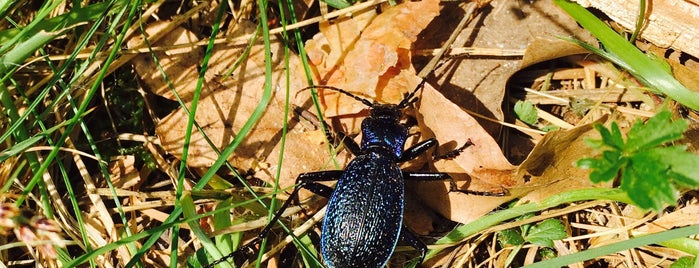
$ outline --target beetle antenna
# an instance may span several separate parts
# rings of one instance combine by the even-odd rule
[[[336,87],[323,85],[315,85],[307,87],[301,89],[300,91],[307,90],[307,89],[316,88],[329,89],[346,95],[353,98],[358,101],[362,102],[364,104],[369,107],[370,107],[374,106],[372,102],[366,99],[362,98],[342,89]]]
[[[424,77],[421,82],[417,85],[415,89],[408,94],[398,105],[399,110],[400,109],[405,108],[409,105],[417,101],[418,99],[415,95],[418,90],[423,88],[425,83],[426,83],[427,77]]]

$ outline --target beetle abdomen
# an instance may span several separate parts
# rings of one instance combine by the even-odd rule
[[[341,177],[328,204],[327,213],[324,219],[321,237],[321,249],[324,258],[329,267],[383,267],[391,255],[399,238],[402,220],[404,194],[402,173],[395,161],[376,153],[371,153],[357,157],[350,163]]]

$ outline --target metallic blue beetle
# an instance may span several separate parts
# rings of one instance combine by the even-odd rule
[[[373,104],[371,115],[362,122],[362,135],[361,152],[350,162],[340,177],[328,204],[326,215],[323,221],[321,237],[321,249],[324,260],[329,267],[383,267],[390,257],[398,241],[401,232],[404,203],[404,185],[402,172],[397,163],[401,158],[405,141],[407,137],[407,129],[399,123],[401,113],[396,105],[379,105]]]
[[[445,173],[401,171],[399,164],[417,157],[438,144],[435,139],[428,139],[408,149],[403,150],[408,134],[407,128],[399,122],[402,116],[401,110],[416,101],[415,93],[424,85],[424,81],[398,104],[377,104],[356,96],[342,89],[326,86],[314,86],[318,88],[330,89],[352,97],[370,107],[370,116],[362,120],[362,147],[339,131],[338,136],[355,157],[344,170],[323,171],[300,174],[297,179],[298,185],[274,217],[271,224],[264,229],[257,238],[237,251],[212,263],[208,267],[212,267],[230,257],[240,260],[246,255],[252,255],[255,251],[254,246],[265,237],[302,187],[317,194],[330,198],[323,223],[321,238],[321,250],[323,258],[328,267],[384,267],[392,254],[399,239],[403,239],[420,252],[421,262],[427,250],[426,246],[403,227],[404,191],[404,180],[420,180],[425,181],[452,179]],[[453,158],[471,144],[469,140],[464,146],[448,153],[434,158]],[[339,179],[334,189],[317,182]],[[328,140],[333,141],[332,133],[327,132]],[[452,181],[452,191],[456,190]]]

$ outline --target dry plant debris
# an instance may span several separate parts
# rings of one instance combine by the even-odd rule
[[[699,5],[695,2],[684,0],[668,0],[649,3],[645,14],[643,26],[640,37],[648,41],[661,48],[672,48],[694,56],[699,56],[699,47],[696,41],[699,37],[699,32],[696,27],[699,23]],[[612,1],[612,2],[592,0],[585,0],[583,1],[574,1],[585,7],[592,7],[601,11],[606,14],[609,18],[631,32],[635,31],[639,15],[640,2],[634,1]]]
[[[411,63],[410,47],[420,32],[438,12],[437,1],[423,1],[396,6],[378,15],[373,10],[355,14],[353,18],[321,23],[320,33],[307,42],[306,48],[320,83],[346,89],[355,94],[384,103],[396,103],[419,82]],[[453,173],[460,186],[476,191],[489,192],[513,191],[510,195],[502,198],[446,193],[448,187],[441,183],[419,190],[437,197],[425,198],[427,204],[451,220],[467,223],[490,211],[503,203],[559,180],[558,173],[525,184],[523,179],[515,176],[516,167],[509,163],[493,138],[467,112],[434,93],[430,85],[426,85],[422,95],[419,120],[427,121],[420,131],[423,135],[433,131],[438,140],[449,141],[451,148],[470,139],[476,144],[452,161],[441,161],[435,164],[436,170]],[[213,55],[212,73],[207,78],[201,108],[197,113],[197,121],[219,149],[226,145],[251,113],[260,97],[261,90],[248,90],[263,86],[261,45],[253,45],[246,64],[227,78],[222,75],[243,51],[244,47],[219,45]],[[253,168],[261,171],[257,176],[268,180],[273,173],[263,168],[277,166],[277,159],[267,157],[276,155],[280,148],[264,148],[275,144],[280,133],[283,101],[278,93],[276,98],[242,147],[238,149],[231,160],[235,167],[245,170]],[[327,161],[322,138],[308,139],[308,130],[289,131],[287,148],[315,148],[311,150],[286,150],[280,188],[292,185],[297,173],[323,169]],[[197,75],[195,61],[188,57],[201,54],[202,47],[190,50],[177,50],[159,53],[161,64],[181,98],[186,102],[192,94]],[[356,115],[367,108],[362,104],[336,92],[320,90],[327,117],[342,116],[341,125],[346,126],[349,133],[357,132],[361,118]],[[178,155],[181,151],[187,114],[181,109],[162,120],[156,131],[164,148],[173,155]],[[158,68],[147,55],[140,55],[134,65],[144,81],[162,95],[172,99],[172,94],[161,74],[151,71]],[[216,159],[216,154],[199,134],[194,135],[188,164],[197,167],[205,167]],[[186,44],[198,41],[192,34],[178,28],[156,44]],[[290,87],[293,96],[307,96],[293,91],[303,88],[298,58],[292,58],[290,64]],[[571,188],[589,186],[586,176],[572,176],[579,183],[563,182]],[[274,81],[280,85],[286,83],[281,79],[284,69],[276,68]],[[291,104],[301,107],[307,107],[308,98],[295,98]],[[237,32],[251,33],[253,28],[232,30],[230,36],[236,36]],[[446,127],[443,122],[461,122],[456,128]],[[275,42],[275,55],[281,54],[280,42]],[[157,31],[161,24],[152,25],[149,30]],[[546,148],[560,154],[560,148]],[[231,113],[236,117],[227,118]],[[463,211],[456,214],[451,211]]]
[[[574,165],[577,160],[596,154],[583,139],[600,137],[591,124],[617,121],[624,134],[636,119],[652,116],[662,101],[654,95],[637,91],[641,84],[610,64],[572,45],[551,39],[552,34],[587,36],[546,1],[519,6],[504,0],[483,2],[475,21],[457,40],[453,51],[462,46],[472,54],[469,59],[451,58],[434,72],[437,82],[430,80],[420,92],[416,109],[407,113],[418,121],[411,130],[416,140],[435,137],[442,143],[438,151],[445,152],[471,140],[475,144],[453,160],[406,162],[406,168],[450,172],[460,188],[480,192],[505,193],[504,197],[449,193],[447,182],[409,182],[419,207],[425,205],[453,222],[470,223],[517,198],[519,203],[535,203],[564,191],[592,187],[612,187],[611,183],[593,185],[588,178],[589,172]],[[359,96],[384,103],[397,103],[420,82],[413,63],[422,61],[416,54],[417,49],[435,48],[464,11],[458,4],[428,0],[419,2],[407,2],[394,7],[364,9],[330,20],[320,20],[318,33],[304,43],[316,83],[345,89]],[[291,187],[298,173],[342,168],[352,156],[343,151],[333,157],[318,124],[292,112],[285,118],[285,109],[313,111],[301,62],[296,55],[289,56],[289,67],[284,65],[284,44],[277,35],[272,41],[274,96],[262,117],[228,161],[239,170],[251,170],[250,175],[272,184],[280,167],[280,188]],[[247,40],[217,43],[204,82],[195,119],[212,144],[198,130],[193,133],[187,165],[195,171],[206,170],[218,157],[217,153],[235,137],[260,100],[264,83],[264,49],[259,41],[249,46]],[[136,233],[148,230],[168,218],[167,208],[176,204],[171,191],[177,177],[174,171],[182,152],[188,113],[181,107],[158,121],[154,132],[158,139],[128,137],[123,139],[143,142],[156,168],[137,167],[138,161],[132,155],[114,157],[109,164],[110,182]],[[659,214],[645,212],[628,205],[596,201],[551,209],[528,220],[532,223],[552,217],[562,218],[570,238],[553,242],[558,254],[571,253],[646,234],[697,224],[699,205],[695,195],[689,194],[682,203]],[[209,27],[210,18],[202,18],[201,25],[185,28],[179,20],[149,21],[144,34],[156,52],[139,54],[130,61],[142,82],[155,94],[190,106],[205,48],[198,27]],[[45,244],[30,244],[36,240],[47,240],[60,247],[67,246],[59,228],[77,238],[72,219],[56,221],[39,216],[24,217],[2,192],[0,207],[0,236],[11,234],[29,244],[34,258],[56,266],[56,250]],[[118,240],[124,228],[111,219],[117,210],[100,199],[112,195],[105,180],[91,175],[77,153],[72,155],[81,173],[90,202],[82,208],[91,246],[100,247]],[[459,248],[432,260],[425,266],[508,265],[514,248],[500,245],[490,235],[511,226],[495,227],[471,238]],[[368,107],[335,91],[319,90],[323,114],[336,130],[356,133]],[[665,247],[650,246],[621,252],[580,265],[641,266],[655,264],[666,266],[688,253]],[[423,235],[432,232],[439,218],[426,211],[406,212],[408,227]],[[531,124],[508,119],[514,99],[530,100],[538,116]],[[163,265],[170,262],[169,249],[172,233],[164,233],[159,244],[147,254],[146,265]],[[229,40],[254,33],[257,26],[244,20],[232,23],[220,37]],[[670,63],[681,81],[699,81],[696,70],[684,67],[697,61],[672,59]],[[123,247],[97,258],[107,266],[127,263],[133,253]],[[679,34],[660,40],[641,34],[655,44],[691,51]],[[184,256],[193,254],[200,244],[181,235],[178,252]],[[698,126],[695,122],[682,142],[696,154]],[[0,182],[10,177],[17,158],[10,158],[0,164]],[[142,35],[129,38],[128,48],[147,52]],[[521,264],[537,261],[540,246],[531,246]],[[290,121],[285,147],[280,144],[283,122]],[[200,213],[213,209],[212,203],[197,203]],[[510,121],[519,133],[494,122]],[[286,107],[285,91],[288,86],[291,108]],[[540,130],[546,127],[560,128],[544,135]],[[200,224],[214,232],[210,221],[202,220]],[[187,177],[184,188],[190,189],[194,182]],[[661,48],[647,46],[649,51],[664,52]],[[278,156],[283,149],[285,155],[280,166]],[[148,181],[159,171],[158,182]],[[686,116],[697,121],[696,112]],[[158,9],[158,3],[146,15]],[[190,227],[182,225],[181,233]]]

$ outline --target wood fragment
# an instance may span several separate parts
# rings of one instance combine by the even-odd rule
[[[665,1],[648,1],[645,21],[640,36],[659,47],[667,48],[671,47],[699,58],[699,34],[696,26],[699,25],[699,5],[686,0],[667,0]],[[617,1],[595,0],[576,0],[577,3],[585,7],[593,7],[603,12],[613,20],[633,33],[639,13],[639,2],[634,0],[621,0]]]

